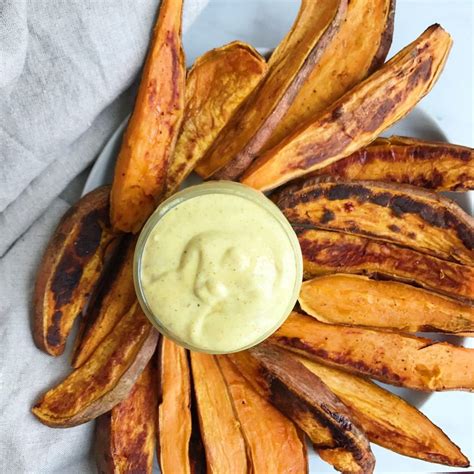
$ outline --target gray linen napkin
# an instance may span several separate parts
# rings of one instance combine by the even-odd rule
[[[68,355],[56,359],[43,354],[35,348],[31,337],[30,308],[35,269],[52,231],[69,204],[66,199],[77,197],[81,177],[60,197],[61,193],[71,181],[90,165],[110,135],[129,112],[132,99],[131,90],[144,59],[159,0],[1,0],[0,5],[0,332],[0,473],[92,472],[95,466],[89,459],[92,423],[62,431],[44,427],[30,414],[29,409],[38,395],[68,371]],[[186,0],[183,30],[187,29],[208,0]]]

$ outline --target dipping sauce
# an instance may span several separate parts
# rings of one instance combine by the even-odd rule
[[[185,346],[197,350],[215,353],[233,352],[252,346],[267,337],[280,326],[295,304],[301,283],[301,253],[296,236],[281,212],[262,194],[237,183],[222,182],[206,184],[189,188],[174,196],[158,209],[158,217],[152,215],[141,236],[136,255],[136,274],[137,291],[152,322],[168,336]]]

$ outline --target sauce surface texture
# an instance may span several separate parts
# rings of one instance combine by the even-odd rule
[[[296,275],[295,254],[289,237],[283,226],[267,209],[242,196],[227,194],[204,194],[185,200],[168,211],[158,222],[150,233],[144,247],[141,263],[141,281],[143,293],[149,308],[163,327],[184,343],[204,350],[215,351],[234,351],[251,344],[272,330],[282,318],[293,294]]]

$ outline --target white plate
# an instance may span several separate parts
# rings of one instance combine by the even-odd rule
[[[102,185],[112,183],[115,161],[120,148],[123,133],[128,121],[128,117],[115,131],[98,157],[92,168],[84,187],[83,195]],[[432,117],[420,108],[416,108],[406,117],[385,132],[383,136],[397,135],[414,137],[427,140],[442,141],[447,141],[447,137]],[[376,456],[377,464],[377,472],[403,472],[396,467],[402,463],[409,468],[411,472],[422,472],[426,469],[430,469],[430,472],[448,472],[449,468],[414,460],[409,460],[373,444],[372,448]],[[415,406],[420,407],[429,399],[436,395],[380,384],[389,390],[401,396]],[[447,193],[459,203],[468,213],[473,214],[474,204],[474,192],[467,193]],[[331,467],[321,461],[312,451],[308,450],[309,454],[310,472],[334,472]],[[185,187],[202,181],[197,175],[191,175],[185,183]],[[459,344],[463,340],[455,337],[450,339]]]

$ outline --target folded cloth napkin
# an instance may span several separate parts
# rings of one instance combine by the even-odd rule
[[[92,423],[66,430],[51,429],[40,424],[29,411],[39,393],[59,380],[68,370],[68,355],[55,359],[42,353],[34,347],[31,335],[30,306],[36,267],[54,228],[64,211],[80,195],[80,178],[71,183],[94,159],[108,138],[130,110],[135,82],[144,59],[159,3],[154,0],[1,0],[0,5],[0,334],[0,473],[94,472],[94,465],[90,458]],[[183,24],[184,32],[209,0],[186,0]]]

